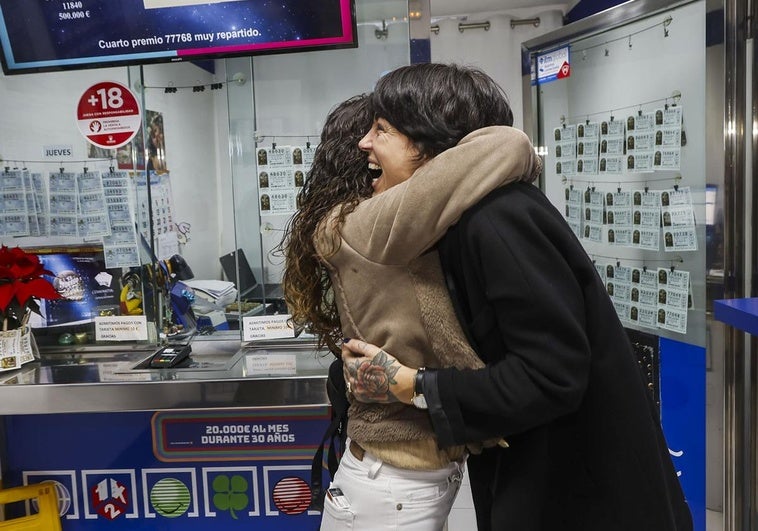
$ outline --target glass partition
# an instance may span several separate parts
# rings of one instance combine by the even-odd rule
[[[533,137],[545,162],[542,187],[553,204],[561,211],[594,262],[633,345],[643,375],[657,405],[669,448],[698,531],[706,529],[706,508],[717,519],[725,506],[722,487],[732,470],[724,467],[724,405],[724,365],[730,354],[723,350],[723,332],[712,321],[711,304],[724,285],[725,207],[730,202],[729,173],[725,172],[726,139],[724,112],[731,105],[725,97],[724,24],[723,2],[645,0],[628,2],[523,44],[532,65],[532,83],[525,112],[534,125]]]
[[[603,276],[620,318],[627,327],[702,346],[706,339],[706,236],[716,224],[715,203],[721,200],[717,184],[706,181],[706,74],[705,3],[696,2],[651,13],[622,25],[603,24],[606,29],[577,34],[566,40],[530,50],[535,66],[535,77],[541,78],[531,90],[539,148],[545,156],[544,191],[565,215]],[[639,282],[655,273],[661,277],[650,283],[651,292]],[[665,281],[666,277],[683,279],[679,287]]]
[[[240,301],[242,314],[271,313],[287,313],[281,301],[280,283],[285,263],[274,251],[283,238],[285,226],[297,207],[297,196],[317,144],[325,117],[336,104],[354,95],[371,91],[376,80],[384,72],[409,63],[410,53],[407,2],[394,0],[380,2],[364,0],[356,3],[359,47],[355,49],[254,57],[251,63],[244,59],[227,60],[224,65],[227,77],[250,81],[228,84],[229,143],[232,173],[233,219],[228,219],[229,212],[220,213],[225,221],[224,234],[231,233],[225,229],[233,224],[235,239],[222,238],[220,253],[228,262],[238,264],[241,289],[251,302],[262,301],[266,310]],[[256,281],[260,288],[251,287]]]
[[[339,101],[370,90],[381,73],[409,63],[410,51],[407,1],[356,1],[358,48],[187,62],[0,77],[0,96],[4,108],[0,122],[0,167],[3,171],[2,243],[38,252],[67,301],[42,301],[42,315],[32,318],[36,336],[42,347],[96,346],[122,348],[127,344],[154,344],[162,339],[183,339],[196,332],[241,336],[240,317],[270,314],[286,315],[280,284],[284,263],[273,251],[280,242],[287,222],[297,207],[297,197],[327,114]],[[133,98],[141,113],[135,138],[114,150],[89,142],[95,131],[81,130],[83,120],[75,112],[87,96],[115,88],[122,97]],[[142,318],[140,339],[100,337],[94,322],[103,317]],[[10,202],[14,181],[22,194],[14,207]]]

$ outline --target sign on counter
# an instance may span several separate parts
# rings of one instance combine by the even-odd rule
[[[143,341],[148,339],[147,321],[145,316],[105,316],[95,318],[95,332],[97,341]]]
[[[297,369],[296,354],[272,353],[257,353],[245,355],[245,360],[246,374],[249,376],[262,376],[266,375],[277,376],[283,376],[296,375]]]
[[[294,328],[290,321],[292,315],[286,314],[280,315],[252,316],[243,317],[243,341],[249,341],[288,338],[295,338]]]

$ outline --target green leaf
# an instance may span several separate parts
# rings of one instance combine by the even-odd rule
[[[248,482],[243,476],[235,475],[231,477],[224,475],[217,475],[213,481],[212,486],[215,493],[213,497],[214,505],[220,510],[228,510],[233,519],[238,519],[237,515],[235,511],[243,510],[248,506],[249,500],[247,494]]]
[[[230,492],[230,484],[229,477],[225,475],[219,475],[214,478],[212,486],[215,492]]]

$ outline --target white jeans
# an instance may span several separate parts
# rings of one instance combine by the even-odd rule
[[[341,489],[348,503],[348,507],[340,507],[326,495],[320,531],[351,530],[370,531],[401,530],[424,531],[440,531],[444,526],[458,492],[464,471],[465,464],[453,463],[442,469],[431,471],[407,470],[388,465],[367,452],[359,461],[348,448],[342,458],[331,486]]]

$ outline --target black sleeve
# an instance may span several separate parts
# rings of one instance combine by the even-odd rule
[[[497,344],[502,351],[481,353],[490,362],[483,370],[440,369],[424,382],[424,391],[435,430],[442,446],[508,436],[551,421],[578,408],[587,386],[590,363],[590,347],[585,328],[586,315],[582,283],[590,280],[577,278],[573,263],[581,254],[588,263],[586,256],[563,220],[543,204],[517,194],[507,194],[495,200],[482,202],[458,226],[454,248],[466,258],[467,281],[482,287],[478,290],[469,285],[467,302],[472,312],[472,332],[480,347]]]

